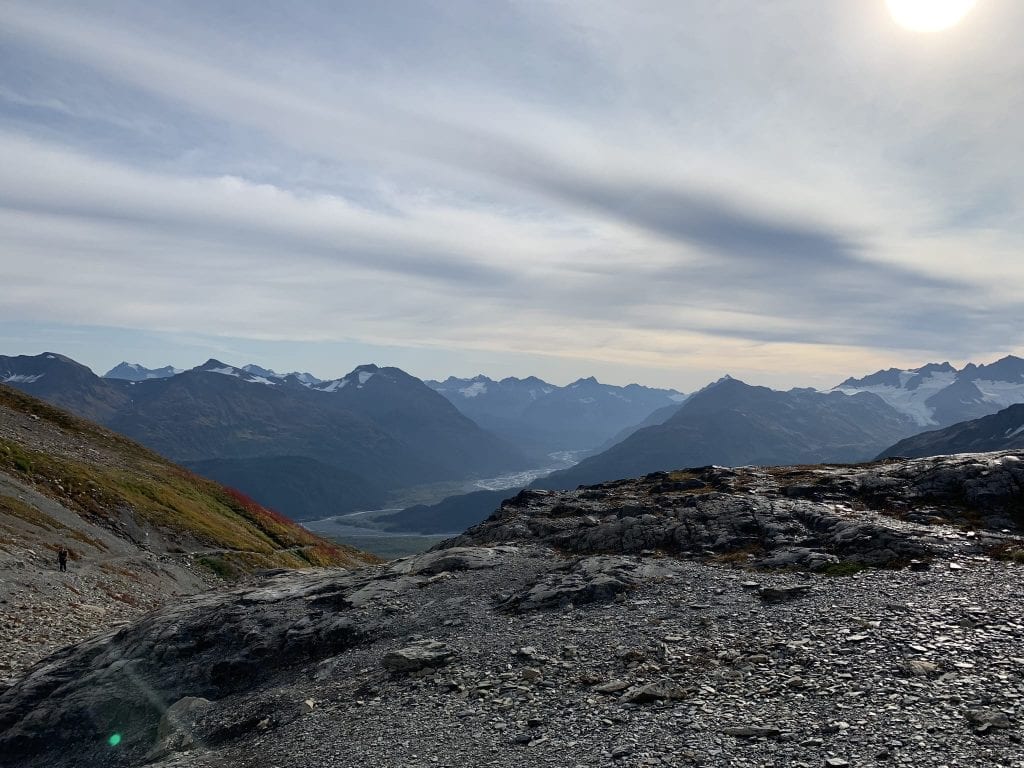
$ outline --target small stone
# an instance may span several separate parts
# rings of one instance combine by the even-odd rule
[[[759,588],[757,594],[763,601],[771,603],[790,600],[805,596],[811,589],[811,585],[795,585],[786,587],[763,587]]]
[[[740,738],[776,738],[782,733],[779,729],[771,727],[746,725],[748,726],[733,726],[722,728],[724,734]]]
[[[906,668],[909,673],[915,676],[924,677],[937,673],[939,669],[938,665],[924,660],[911,660],[906,663]]]
[[[599,693],[612,694],[628,689],[631,684],[620,679],[615,679],[594,687],[593,690]]]
[[[1008,716],[1004,713],[998,710],[981,708],[969,710],[966,714],[968,721],[980,729],[997,728],[1009,728],[1011,724]]]
[[[517,649],[515,653],[516,656],[521,659],[533,662],[540,662],[544,660],[543,656],[534,646],[525,646]]]
[[[678,684],[668,681],[662,681],[630,689],[622,697],[623,702],[637,704],[646,704],[664,700],[679,700],[686,697],[686,691]]]

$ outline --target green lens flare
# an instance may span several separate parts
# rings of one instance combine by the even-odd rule
[[[114,733],[108,738],[108,742],[110,746],[114,747],[120,744],[122,737],[120,733]]]

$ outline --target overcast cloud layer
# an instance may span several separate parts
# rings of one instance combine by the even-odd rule
[[[333,377],[366,360],[402,366],[417,375],[539,375],[561,383],[583,375],[692,389],[725,372],[771,385],[825,385],[887,365],[987,359],[1024,349],[1024,144],[1019,137],[1024,106],[1024,5],[1013,0],[982,0],[960,27],[924,36],[894,26],[881,0],[663,2],[362,2],[145,4],[4,2],[0,27],[0,353],[62,351],[102,370],[126,356],[149,365],[193,366],[210,356]]]

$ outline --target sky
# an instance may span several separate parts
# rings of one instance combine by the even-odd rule
[[[101,372],[122,360],[190,368],[210,358],[336,378],[364,362],[398,366],[422,377],[537,375],[560,385],[584,376],[693,390],[725,373],[770,387],[831,386],[848,376],[935,361],[982,362],[1024,351],[1024,144],[1019,137],[1024,105],[1024,2],[980,0],[961,24],[938,33],[916,33],[894,24],[883,0],[502,1],[459,0],[121,3],[0,0],[0,355],[60,351]]]

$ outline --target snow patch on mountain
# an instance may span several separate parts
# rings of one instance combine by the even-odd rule
[[[258,384],[266,386],[280,386],[281,380],[272,379],[259,375],[255,375],[245,370],[228,365],[214,363],[201,368],[201,371],[228,376],[239,379],[248,383]]]
[[[168,365],[160,368],[150,369],[138,363],[130,363],[123,361],[103,375],[103,378],[125,380],[132,382],[146,381],[156,379],[168,378],[183,372],[183,370]],[[59,359],[59,356],[47,354],[45,359]]]
[[[1024,401],[1024,384],[1013,382],[976,379],[972,382],[984,396],[985,401],[997,405],[1001,409]]]
[[[865,392],[875,394],[896,410],[914,419],[917,424],[929,427],[942,424],[951,424],[964,419],[977,418],[979,406],[993,413],[1012,405],[1024,402],[1024,360],[1013,356],[1007,356],[993,363],[981,366],[971,363],[958,370],[948,363],[933,363],[914,369],[900,370],[892,367],[861,378],[849,378],[831,390],[849,395]]]
[[[29,375],[27,374],[13,374],[0,379],[0,382],[9,383],[33,383],[42,378],[44,374]]]
[[[294,378],[301,384],[307,387],[312,387],[323,382],[322,380],[307,372],[301,372],[295,371],[287,373],[279,373],[271,369],[267,369],[255,364],[250,363],[240,369],[256,377],[261,377],[264,379],[282,381],[288,378]]]
[[[476,381],[467,387],[459,389],[460,394],[464,397],[469,398],[476,397],[479,395],[487,392],[487,384],[483,381]]]
[[[318,391],[327,392],[327,393],[334,392],[343,388],[348,384],[347,378],[341,378],[343,379],[334,380],[322,385],[313,387]]]
[[[910,417],[920,426],[933,426],[938,423],[934,417],[934,409],[926,403],[929,398],[954,383],[956,376],[956,372],[946,372],[934,373],[920,380],[916,387],[911,389],[905,386],[920,374],[915,370],[898,371],[899,387],[888,384],[874,384],[866,386],[848,386],[840,385],[832,390],[848,395],[852,395],[865,392],[877,395],[896,410]]]

